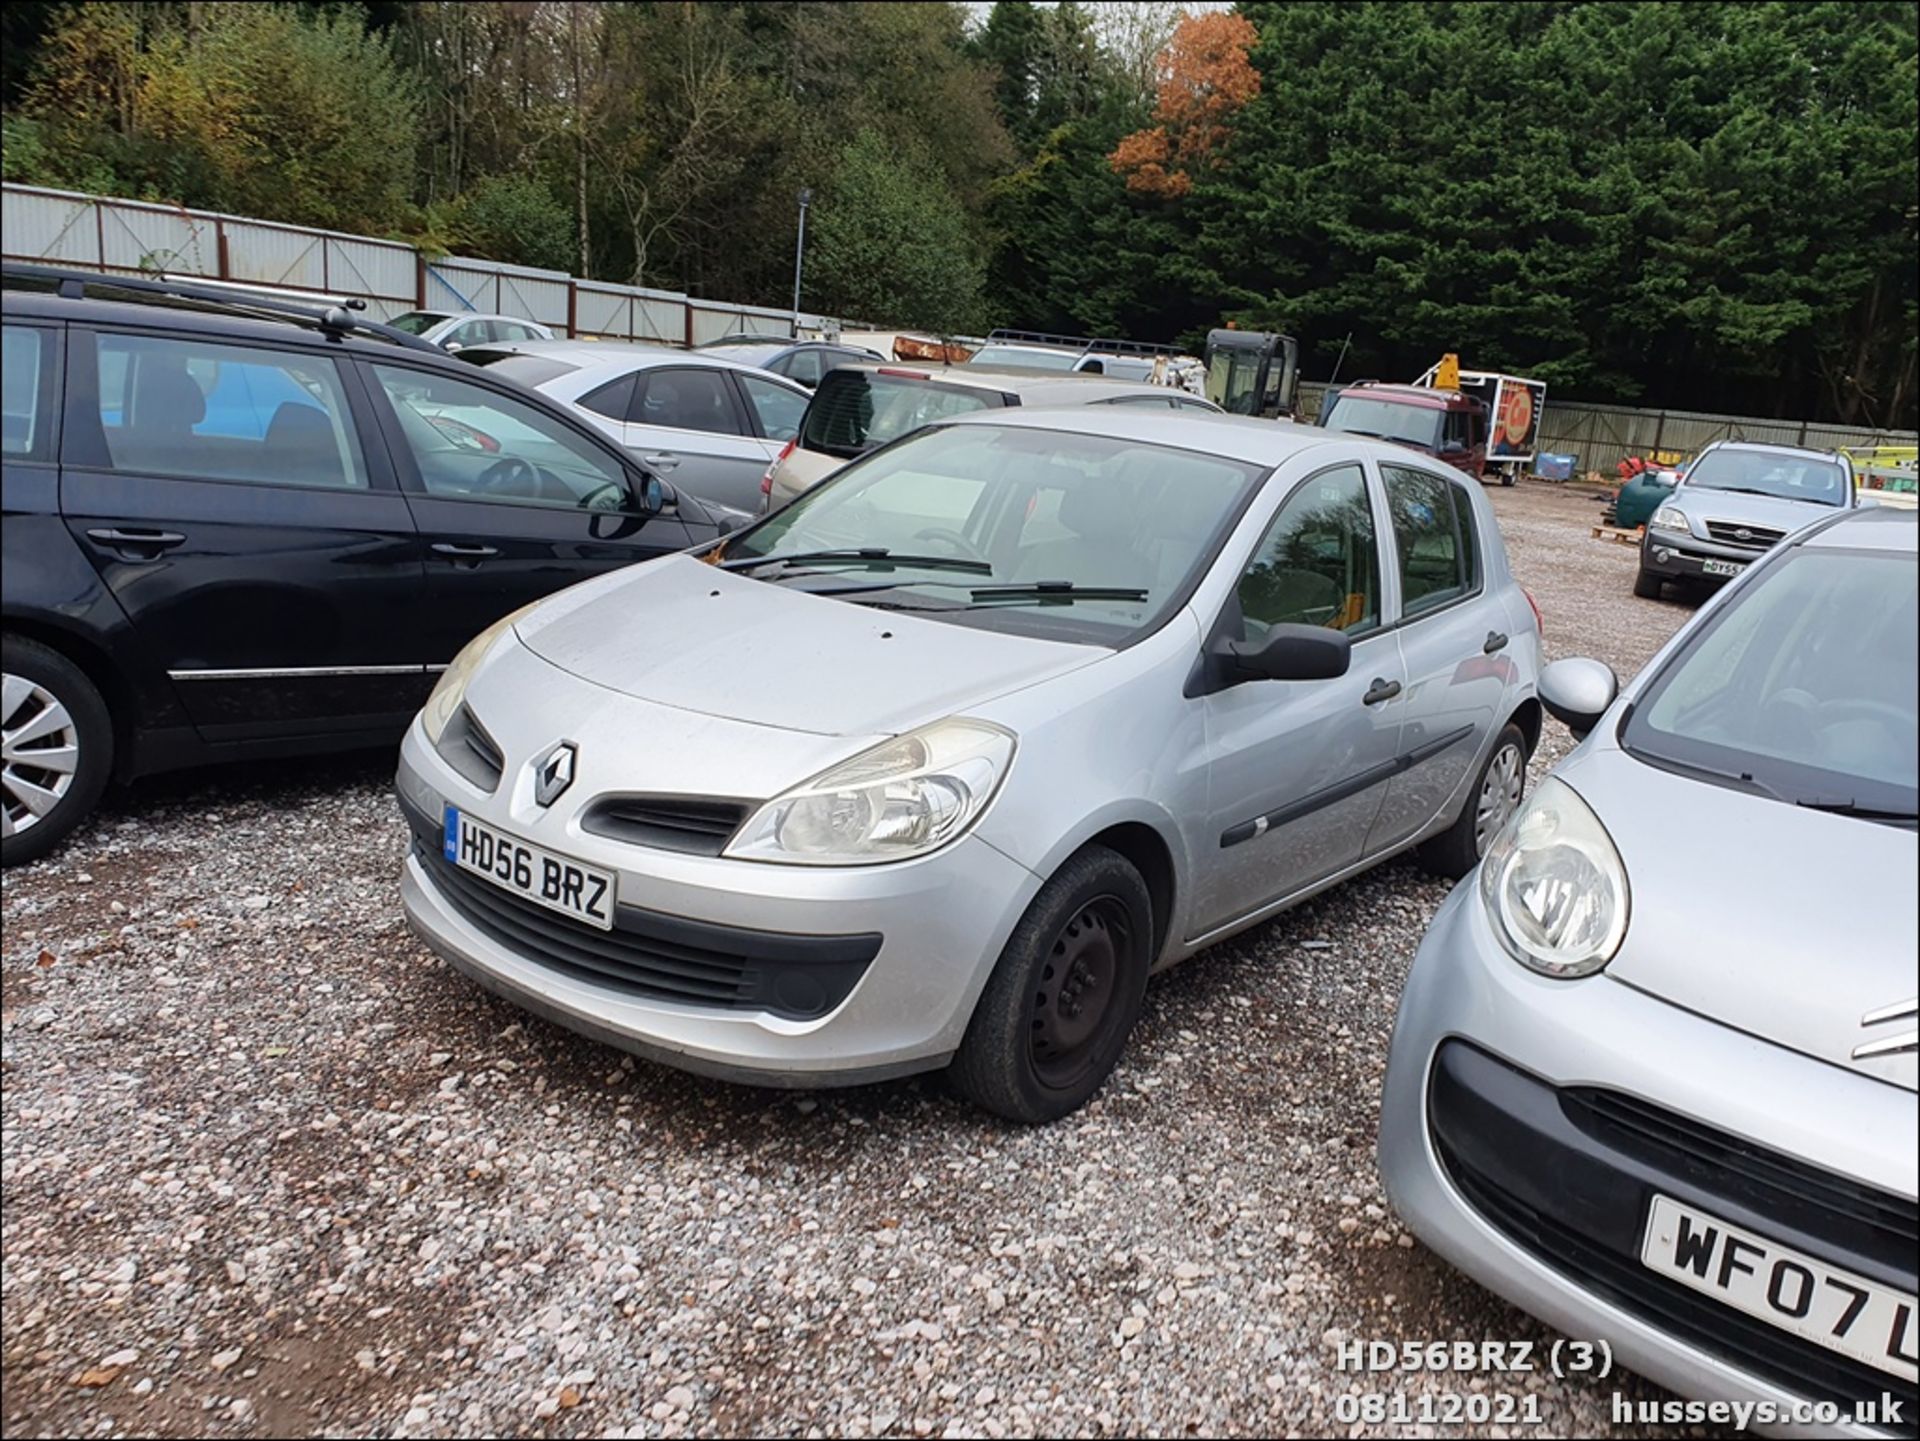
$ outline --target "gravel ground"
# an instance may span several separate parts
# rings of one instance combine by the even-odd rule
[[[4,885],[4,1423],[8,1435],[848,1435],[1367,1434],[1335,1420],[1338,1339],[1550,1339],[1544,1329],[1432,1259],[1389,1215],[1374,1167],[1375,1112],[1398,989],[1443,885],[1397,863],[1342,886],[1156,981],[1121,1071],[1085,1112],[1043,1132],[983,1120],[931,1078],[809,1097],[723,1086],[641,1064],[494,1001],[432,958],[404,929],[394,883],[405,832],[388,793],[389,757],[174,776],[120,795],[54,859],[8,873]],[[1515,567],[1545,613],[1549,654],[1593,653],[1630,676],[1690,612],[1630,597],[1633,551],[1587,538],[1600,507],[1583,491],[1533,485],[1492,493]],[[1609,1424],[1612,1388],[1532,1378],[1545,1423],[1507,1435],[1654,1435]],[[1435,1394],[1502,1385],[1442,1375],[1398,1383]],[[1535,777],[1569,742],[1550,724]]]

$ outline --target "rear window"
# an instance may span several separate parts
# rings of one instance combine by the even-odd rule
[[[1004,405],[1004,398],[997,392],[947,385],[906,376],[839,368],[824,376],[802,420],[801,441],[805,448],[849,459],[936,421],[985,408]]]
[[[534,389],[578,369],[576,365],[547,357],[502,351],[469,350],[462,353],[461,359],[488,368],[491,373]]]
[[[1080,357],[1078,352],[1035,349],[1001,346],[986,346],[976,351],[968,363],[984,366],[1002,365],[1022,368],[1072,371]]]

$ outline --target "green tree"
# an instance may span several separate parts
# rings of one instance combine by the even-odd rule
[[[453,207],[452,222],[463,245],[486,257],[511,263],[571,271],[577,260],[573,214],[566,203],[557,197],[548,185],[531,176],[505,174],[484,176],[461,195]]]
[[[819,197],[813,216],[803,303],[854,318],[952,331],[978,325],[984,273],[965,214],[936,172],[904,155],[876,131],[862,130],[845,146]]]

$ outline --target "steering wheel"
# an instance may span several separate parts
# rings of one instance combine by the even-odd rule
[[[511,492],[530,497],[537,495],[540,487],[538,472],[528,461],[519,457],[505,457],[489,465],[477,478],[476,486],[480,491],[490,494]]]
[[[946,527],[928,527],[914,534],[913,539],[917,541],[930,541],[948,546],[958,555],[964,558],[976,560],[986,563],[987,557],[965,537],[957,531]]]

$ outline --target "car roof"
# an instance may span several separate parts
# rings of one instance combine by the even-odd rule
[[[943,425],[996,425],[1131,440],[1212,454],[1231,460],[1273,468],[1306,451],[1322,448],[1365,454],[1398,464],[1417,463],[1423,458],[1397,445],[1288,421],[1228,415],[1195,409],[1169,409],[1104,405],[1096,411],[1082,405],[1057,405],[978,409],[937,423]]]
[[[1728,439],[1711,443],[1701,454],[1716,450],[1736,450],[1805,456],[1837,462],[1846,462],[1846,457],[1836,450],[1765,441],[1738,439]]]
[[[1837,519],[1808,531],[1801,543],[1808,548],[1840,550],[1892,552],[1910,555],[1920,554],[1920,512],[1875,505],[1846,511]]]
[[[470,352],[497,352],[553,358],[584,368],[591,366],[624,365],[639,369],[674,363],[753,372],[757,375],[765,374],[759,366],[704,350],[678,349],[664,346],[612,341],[542,340],[491,344],[472,347]]]
[[[853,372],[877,373],[1018,395],[1024,405],[1085,404],[1112,397],[1147,392],[1164,394],[1172,388],[1139,381],[1124,380],[1093,373],[1002,366],[978,367],[970,363],[959,365],[923,365],[908,361],[853,362],[836,368],[834,373]]]

